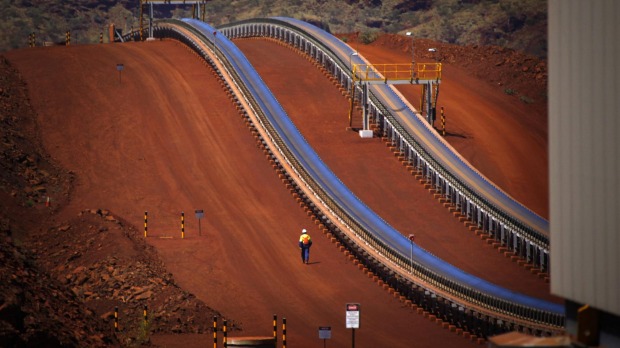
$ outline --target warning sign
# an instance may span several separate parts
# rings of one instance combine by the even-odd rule
[[[346,304],[346,328],[349,329],[358,329],[360,326],[360,304],[358,303],[348,303],[350,304]]]

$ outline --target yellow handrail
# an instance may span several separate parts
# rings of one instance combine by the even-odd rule
[[[394,81],[405,81],[418,79],[421,80],[441,80],[442,63],[418,63],[412,64],[408,64],[355,64],[353,67],[353,75],[354,81],[381,81],[385,82]]]

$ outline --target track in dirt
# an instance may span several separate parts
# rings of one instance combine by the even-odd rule
[[[443,329],[414,312],[370,280],[321,235],[279,180],[215,79],[197,59],[177,43],[166,41],[117,45],[57,47],[9,52],[7,56],[28,81],[33,104],[39,115],[41,133],[48,152],[64,166],[77,174],[78,182],[71,203],[57,219],[73,215],[86,208],[106,207],[139,227],[142,223],[142,212],[146,210],[175,226],[179,210],[205,209],[206,217],[202,222],[202,236],[198,236],[196,223],[188,215],[185,240],[150,238],[179,284],[214,308],[244,325],[243,335],[270,335],[272,314],[286,317],[288,322],[287,342],[295,346],[313,345],[318,338],[318,326],[330,325],[333,331],[330,345],[343,346],[350,342],[350,332],[344,328],[344,303],[362,302],[362,328],[355,334],[360,346],[382,346],[403,347],[415,342],[420,346],[462,347],[472,343]],[[308,67],[309,62],[280,46],[281,52],[263,42],[238,42],[252,61],[266,59],[264,51],[281,63],[278,74],[260,71],[271,66],[269,61],[256,66],[278,98],[286,91],[282,103],[309,141],[335,172],[348,174],[346,183],[355,190],[377,185],[379,190],[403,180],[407,173],[379,141],[364,142],[353,133],[343,134],[342,117],[318,118],[327,109],[338,115],[347,100],[317,71],[292,81],[283,78],[283,67]],[[369,194],[367,204],[385,208],[376,211],[395,214],[385,218],[405,231],[415,222],[415,229],[422,229],[427,206],[434,212],[429,194],[411,182],[406,191],[382,195]],[[497,261],[506,263],[496,274],[517,274],[527,279],[528,273],[500,257],[494,250],[478,251],[485,246],[472,236],[463,236],[472,249],[430,230],[428,243],[455,255],[471,249],[462,259],[463,265],[482,273],[494,268]],[[315,239],[309,267],[301,263],[296,242],[301,227],[307,227]],[[321,86],[311,102],[303,103],[290,83],[309,86]],[[466,233],[447,212],[437,210],[438,217],[428,223],[428,227],[445,222]],[[176,346],[191,347],[198,339],[173,337]],[[539,281],[531,284],[534,293],[541,296],[549,293],[547,287]],[[354,163],[369,164],[369,159],[385,164],[358,169]],[[412,202],[406,209],[394,212],[395,202]],[[115,67],[118,62],[125,65],[121,82]],[[154,229],[152,235],[172,232]]]

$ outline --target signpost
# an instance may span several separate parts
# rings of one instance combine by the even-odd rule
[[[355,329],[358,329],[360,326],[360,303],[346,303],[346,329],[352,329],[352,347],[355,348]]]
[[[199,236],[201,236],[201,224],[200,222],[201,220],[204,216],[204,210],[195,210],[195,215],[198,220],[199,232]]]
[[[119,85],[122,81],[122,80],[121,76],[122,72],[124,69],[124,64],[120,64],[119,62],[116,67],[119,72]]]
[[[325,327],[319,327],[319,339],[323,339],[324,343],[324,348],[326,347],[326,341],[327,339],[331,339],[331,327],[327,326],[323,326]]]

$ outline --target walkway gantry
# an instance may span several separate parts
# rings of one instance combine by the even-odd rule
[[[140,0],[140,39],[143,40],[144,26],[143,19],[145,6],[148,6],[148,38],[153,38],[153,5],[192,5],[192,18],[199,19],[204,22],[206,10],[206,2],[210,0]]]
[[[355,89],[358,84],[361,88],[363,117],[363,130],[369,130],[368,104],[369,100],[368,89],[368,84],[411,84],[422,85],[423,89],[420,107],[426,114],[428,123],[432,125],[435,119],[436,106],[439,90],[439,86],[441,79],[442,67],[442,63],[409,63],[407,64],[353,64],[352,70],[351,101],[349,115],[349,126],[352,126],[352,118],[355,96]]]

